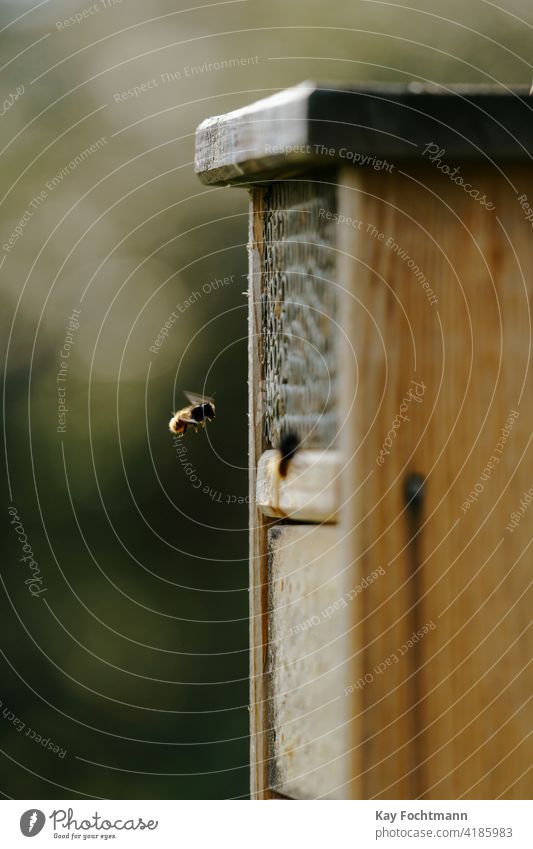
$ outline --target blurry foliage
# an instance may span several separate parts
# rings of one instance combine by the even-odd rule
[[[529,83],[530,9],[526,0],[507,3],[504,11],[482,0],[402,3],[251,0],[185,11],[191,3],[124,1],[60,32],[55,23],[85,8],[82,3],[50,1],[31,10],[28,2],[1,4],[2,98],[23,83],[26,92],[1,119],[2,245],[37,194],[47,193],[2,266],[0,324],[6,344],[6,451],[12,495],[48,588],[41,600],[29,596],[18,543],[7,514],[10,493],[5,489],[1,703],[30,726],[69,751],[63,760],[37,745],[3,718],[0,728],[5,761],[3,793],[20,799],[89,796],[136,798],[222,797],[246,795],[248,787],[247,504],[226,504],[226,494],[245,500],[247,479],[245,244],[247,240],[247,204],[245,191],[203,188],[193,173],[195,126],[208,115],[230,110],[302,79],[463,81]],[[192,488],[166,426],[172,410],[183,402],[182,388],[200,391],[217,392],[217,421],[205,432],[182,441],[202,489]],[[57,433],[57,374],[68,317],[74,307],[82,310],[68,366],[66,434]],[[199,289],[203,295],[178,318],[157,355],[148,351],[171,312]],[[188,75],[185,68],[245,55],[260,57],[255,65]],[[45,184],[101,136],[107,142],[48,191]],[[163,74],[179,77],[121,102],[116,95]],[[233,284],[203,294],[203,285],[233,275]]]

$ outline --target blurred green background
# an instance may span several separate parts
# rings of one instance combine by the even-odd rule
[[[497,4],[484,0],[401,3],[354,0],[191,3],[100,0],[94,3],[12,1],[1,3],[0,315],[4,356],[4,493],[0,721],[3,796],[17,798],[228,798],[248,794],[248,731],[246,305],[247,196],[243,189],[205,189],[194,175],[194,129],[204,117],[228,111],[304,79],[530,83],[533,11],[528,0]],[[182,405],[182,389],[217,394],[217,421],[205,432],[176,443],[166,429],[171,411]],[[23,527],[45,591],[34,598],[26,581],[31,572],[19,536]],[[57,382],[72,310],[77,312],[63,381]],[[150,350],[173,311],[178,316],[155,352]],[[59,432],[58,387],[65,391],[64,431]],[[16,532],[8,507],[14,506],[21,523]]]

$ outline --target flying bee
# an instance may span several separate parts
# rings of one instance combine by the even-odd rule
[[[206,419],[210,421],[215,419],[215,404],[212,398],[194,393],[188,392],[183,392],[191,404],[175,412],[169,423],[169,430],[179,436],[183,436],[186,432],[189,426],[194,426],[196,432],[199,426],[205,427]]]

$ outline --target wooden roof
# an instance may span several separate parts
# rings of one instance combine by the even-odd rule
[[[533,150],[533,97],[528,96],[528,87],[512,88],[467,85],[445,86],[410,84],[373,84],[350,86],[343,84],[305,82],[237,110],[205,120],[197,129],[195,170],[204,183],[219,185],[275,179],[315,167],[368,164],[371,159],[418,159],[429,143],[439,145],[447,159],[513,160],[532,158]]]

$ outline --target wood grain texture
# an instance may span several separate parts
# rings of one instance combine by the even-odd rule
[[[455,119],[438,141],[449,145],[446,161],[462,149],[461,174],[473,190],[470,194],[435,166],[399,154],[391,173],[348,167],[338,173],[339,191],[323,192],[324,174],[310,174],[305,192],[285,187],[254,187],[250,236],[250,562],[252,798],[338,796],[357,798],[528,798],[531,793],[531,605],[530,552],[533,509],[532,402],[530,301],[533,285],[533,240],[522,197],[533,204],[533,168],[467,161],[485,133],[483,151],[513,156],[492,125],[501,117],[519,129],[519,98],[464,90],[451,97],[431,95],[431,121],[451,109]],[[335,373],[335,390],[326,439],[319,437],[320,449],[333,443],[342,456],[339,493],[326,486],[324,504],[314,513],[301,513],[305,500],[292,479],[275,491],[272,447],[290,416],[299,416],[305,433],[317,433],[297,407],[288,411],[281,401],[286,384],[297,390],[306,373],[282,372],[289,361],[276,321],[284,305],[288,263],[287,241],[306,242],[305,228],[286,234],[294,206],[296,224],[305,217],[310,209],[329,211],[336,226],[327,235],[328,279],[341,288],[340,304],[334,303],[343,348],[327,348]],[[310,164],[307,157],[289,163],[258,158],[253,166],[236,162],[214,123],[215,153],[203,178],[217,183],[232,173],[245,180],[265,166],[270,180]],[[294,126],[310,126],[309,115],[350,114],[344,92],[319,92],[307,101],[307,119],[296,109]],[[281,525],[270,520],[282,510],[294,518],[322,521],[331,514],[330,498],[340,522],[332,527]],[[382,90],[367,118],[377,132],[391,114]],[[452,138],[465,116],[467,102],[472,137],[455,148]],[[335,592],[350,603],[335,610],[340,616],[322,616]],[[223,122],[225,138],[238,140],[242,119]],[[254,121],[269,123],[273,103],[253,109]],[[303,269],[299,285],[313,296],[315,273]],[[472,123],[472,108],[490,105],[488,118]],[[495,204],[492,212],[476,200],[475,192]],[[409,103],[388,92],[386,97],[406,109]],[[364,151],[372,142],[364,133],[357,136]],[[325,118],[312,126],[324,133]],[[279,125],[291,123],[284,110]]]
[[[266,543],[267,521],[256,509],[255,501],[257,464],[262,452],[262,412],[263,408],[261,370],[261,277],[263,242],[262,215],[263,195],[259,188],[250,193],[249,241],[248,247],[249,259],[248,353],[249,425],[249,525],[250,529],[249,544],[250,678],[250,761],[251,799],[269,798],[268,777],[269,740],[268,689],[265,671],[267,659],[267,617],[268,573]]]
[[[427,168],[387,176],[346,169],[338,209],[362,222],[361,228],[341,227],[338,239],[344,258],[339,271],[344,290],[340,313],[351,342],[344,349],[343,392],[354,401],[341,425],[347,462],[345,523],[352,528],[349,543],[359,575],[381,566],[387,574],[365,591],[358,644],[364,656],[362,683],[362,789],[366,798],[530,798],[533,751],[531,732],[531,552],[533,507],[520,508],[525,494],[533,485],[531,335],[530,302],[533,291],[533,243],[531,229],[517,199],[517,189],[533,198],[533,169],[508,168],[505,176],[476,164],[462,165],[469,183],[495,203],[492,213],[448,179]],[[406,504],[406,478],[416,472],[425,480],[418,509]],[[519,516],[517,527],[508,530],[512,513]],[[427,281],[437,301],[429,302]]]
[[[301,138],[301,128],[306,122],[307,109],[306,96],[310,85],[304,84],[287,90],[253,104],[226,114],[208,118],[196,129],[195,160],[195,171],[204,183],[233,183],[241,181],[248,175],[269,169],[274,171],[280,159],[279,155],[268,153],[269,148],[278,145],[280,131],[292,145],[299,145]]]
[[[337,527],[286,525],[269,530],[269,631],[270,685],[274,731],[270,777],[270,785],[292,798],[345,798],[349,791],[351,774],[351,704],[344,691],[344,683],[351,670],[348,634],[349,611],[348,592],[350,585],[342,559],[341,536]]]
[[[399,160],[417,157],[427,141],[437,141],[449,156],[463,158],[525,158],[533,154],[533,143],[530,131],[530,103],[527,86],[510,89],[497,86],[458,85],[454,86],[425,85],[415,81],[407,85],[382,83],[352,86],[308,81],[226,114],[207,119],[197,128],[195,169],[203,183],[221,184],[278,179],[315,168],[345,166],[353,155]],[[360,164],[360,159],[352,160],[354,165]]]

